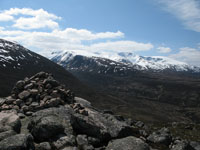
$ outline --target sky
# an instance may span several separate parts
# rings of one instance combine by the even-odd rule
[[[146,56],[166,56],[193,65],[200,66],[200,0],[0,0],[0,38],[18,42],[31,50],[44,55],[47,55],[51,52],[57,50],[78,50],[95,52],[106,51],[115,53],[118,52],[132,52],[139,55]]]

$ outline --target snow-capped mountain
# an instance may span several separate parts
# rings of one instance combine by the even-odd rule
[[[58,65],[46,58],[29,50],[26,48],[15,42],[11,42],[3,39],[0,39],[0,97],[8,95],[16,81],[23,79],[23,78],[31,76],[41,71],[49,72],[50,73],[58,80],[64,84],[68,85],[69,86],[75,91],[79,91],[84,94],[84,93],[88,92],[83,90],[78,89],[81,87],[85,87],[81,89],[87,89],[80,81],[62,67]]]
[[[133,53],[123,52],[116,53],[102,52],[97,52],[91,53],[93,52],[75,51],[55,51],[57,52],[52,52],[49,58],[55,62],[65,67],[70,67],[68,64],[74,64],[75,58],[76,60],[78,55],[80,57],[82,56],[86,61],[86,59],[92,61],[97,64],[98,64],[107,68],[110,67],[116,66],[116,68],[120,68],[123,70],[131,69],[135,70],[150,71],[157,72],[167,70],[176,71],[181,72],[179,71],[188,72],[200,72],[200,68],[195,66],[188,65],[187,63],[181,62],[167,57],[159,56],[145,57],[147,56],[140,56]],[[93,69],[86,65],[88,64],[84,64],[78,68],[74,66],[71,66],[71,70],[72,69],[83,69],[83,68],[87,69],[87,67],[91,69]]]

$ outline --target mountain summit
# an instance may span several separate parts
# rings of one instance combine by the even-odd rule
[[[110,62],[112,61],[111,65],[115,63],[119,63],[123,64],[122,70],[124,68],[124,64],[127,68],[131,69],[130,68],[143,71],[149,71],[158,72],[167,70],[179,72],[191,72],[195,73],[200,72],[200,68],[195,66],[192,66],[186,63],[175,60],[167,57],[159,56],[154,56],[150,57],[144,56],[140,56],[133,53],[127,52],[120,52],[116,53],[110,52],[94,52],[74,51],[54,51],[56,52],[52,52],[49,58],[58,63],[63,65],[72,62],[76,56],[81,56],[88,59],[98,60],[102,59],[102,61],[107,60]],[[109,66],[109,63],[105,65]],[[101,63],[98,65],[102,65]]]

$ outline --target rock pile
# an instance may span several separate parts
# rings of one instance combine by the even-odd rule
[[[81,98],[75,97],[73,93],[55,80],[53,78],[50,74],[41,72],[31,77],[17,82],[12,92],[12,95],[4,99],[5,98],[0,99],[0,150],[155,150],[157,149],[166,150],[170,149],[175,150],[199,150],[200,144],[197,142],[188,142],[177,138],[173,138],[167,128],[163,128],[156,132],[151,133],[146,129],[148,128],[143,122],[135,122],[129,119],[125,119],[121,116],[115,116],[111,111],[101,111],[91,106],[91,103]]]
[[[65,104],[66,103],[71,104],[73,103],[74,95],[70,90],[66,90],[64,86],[59,84],[58,81],[54,80],[52,76],[50,74],[43,72],[41,72],[37,74],[30,78],[26,78],[17,82],[12,91],[12,95],[3,100],[0,101],[0,110],[2,111],[14,109],[17,113],[21,113],[20,117],[24,115],[21,114],[24,114],[28,116],[33,114],[33,112],[46,108],[52,107],[56,107],[56,106]]]

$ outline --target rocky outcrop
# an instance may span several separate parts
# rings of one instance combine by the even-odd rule
[[[179,150],[191,148],[192,149],[198,149],[200,143],[196,142],[185,142],[181,140],[178,141],[173,138],[170,132],[166,127],[152,133],[146,130],[149,128],[141,121],[135,122],[132,120],[123,118],[122,116],[116,116],[108,110],[101,111],[93,107],[87,100],[77,97],[68,89],[55,80],[51,75],[43,72],[41,72],[33,76],[17,82],[12,92],[11,96],[1,99],[0,100],[0,150],[79,150],[149,150],[154,148],[163,150],[166,149]]]

